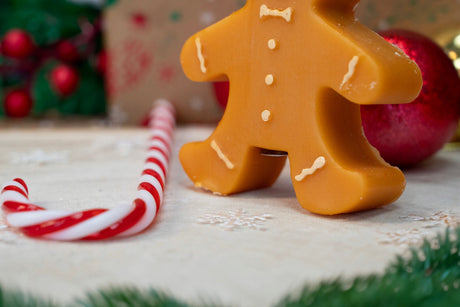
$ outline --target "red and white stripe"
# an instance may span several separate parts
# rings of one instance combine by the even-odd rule
[[[53,240],[69,241],[74,240],[101,240],[121,236],[130,236],[143,231],[152,223],[158,212],[163,199],[170,152],[175,124],[175,114],[173,106],[165,100],[158,100],[152,110],[149,123],[151,134],[147,158],[141,175],[137,194],[132,204],[111,209],[93,209],[72,212],[60,210],[48,210],[30,203],[28,188],[23,179],[17,178],[6,184],[1,191],[0,200],[6,218],[6,222],[9,227],[18,229],[27,236]]]

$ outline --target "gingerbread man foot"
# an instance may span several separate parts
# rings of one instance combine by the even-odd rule
[[[239,142],[235,143],[229,142],[228,138],[225,139],[217,137],[218,133],[214,133],[207,141],[190,143],[183,146],[180,151],[179,157],[183,167],[188,176],[192,179],[196,186],[211,191],[216,194],[225,195],[271,186],[276,180],[284,166],[286,157],[268,157],[260,155],[261,149],[249,146]],[[196,161],[201,161],[200,165]]]

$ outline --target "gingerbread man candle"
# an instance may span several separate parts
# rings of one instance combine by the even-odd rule
[[[408,103],[416,98],[422,86],[421,74],[418,66],[401,51],[358,22],[354,13],[359,0],[248,0],[244,7],[230,16],[192,36],[183,47],[181,61],[185,74],[194,81],[230,80],[230,92],[227,108],[218,126],[206,141],[185,144],[180,152],[180,159],[184,169],[196,186],[224,195],[270,186],[276,180],[284,165],[286,157],[263,154],[267,150],[286,152],[289,159],[291,176],[298,202],[306,209],[319,214],[339,214],[378,207],[392,202],[400,196],[405,186],[405,178],[400,170],[387,164],[367,141],[362,131],[359,104]]]

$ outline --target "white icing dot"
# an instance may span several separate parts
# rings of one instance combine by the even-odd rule
[[[265,110],[261,113],[261,117],[264,122],[268,122],[271,118],[271,112],[269,110]]]
[[[267,74],[269,75],[266,75],[265,79],[265,83],[268,85],[272,85],[274,82],[274,76],[271,74]]]
[[[277,41],[275,39],[272,39],[268,40],[268,47],[270,50],[274,50],[277,46]]]

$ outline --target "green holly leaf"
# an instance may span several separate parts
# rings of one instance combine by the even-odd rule
[[[56,93],[55,93],[50,84],[49,74],[52,69],[57,63],[53,61],[50,61],[41,67],[36,74],[31,88],[32,96],[34,103],[32,110],[32,115],[42,115],[51,109],[58,109],[60,99]]]

